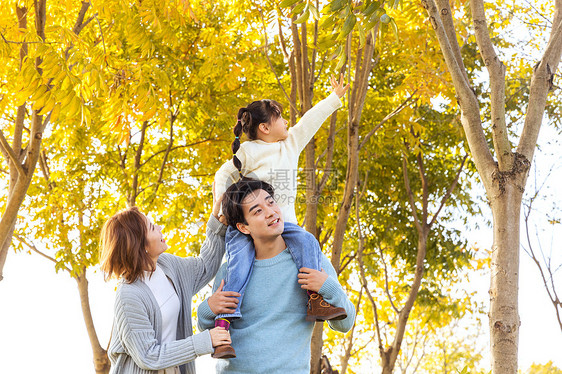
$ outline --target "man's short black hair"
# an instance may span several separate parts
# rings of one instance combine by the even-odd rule
[[[247,224],[242,207],[242,201],[250,194],[260,189],[265,191],[272,197],[274,197],[274,188],[269,183],[262,181],[244,177],[244,178],[233,184],[226,190],[222,202],[222,210],[227,222],[227,224],[235,228],[238,223]]]

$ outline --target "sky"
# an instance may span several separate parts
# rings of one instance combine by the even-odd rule
[[[5,278],[0,284],[0,371],[7,373],[56,373],[61,374],[94,373],[91,350],[80,307],[80,302],[76,283],[64,272],[55,274],[53,263],[35,254],[17,253],[11,251],[4,269]],[[525,252],[521,250],[520,285],[519,304],[521,321],[519,347],[519,365],[524,371],[533,363],[546,363],[551,360],[562,369],[562,332],[558,326],[553,307],[548,298],[537,269]],[[546,251],[553,249],[553,263],[562,264],[562,231],[558,225],[544,225],[540,219],[554,207],[559,208],[560,199],[555,196],[562,182],[562,158],[555,156],[558,149],[557,143],[548,144],[558,134],[546,125],[540,134],[541,152],[537,151],[535,165],[540,165],[538,175],[532,168],[527,186],[526,194],[534,192],[535,175],[540,185],[545,176],[545,170],[555,165],[541,193],[551,198],[537,204],[537,216],[531,220],[539,225],[542,248]],[[90,300],[94,321],[102,346],[107,346],[111,328],[115,281],[105,283],[101,272],[89,269]],[[483,248],[491,248],[492,236],[490,228],[483,226],[478,230],[470,230],[467,234],[471,243]],[[483,274],[470,278],[471,286],[479,290],[477,297],[488,307],[489,274]],[[213,359],[207,356],[196,360],[199,373],[214,373]],[[487,319],[485,318],[481,339],[489,341]],[[562,279],[559,274],[558,282],[559,292],[562,292]],[[485,349],[486,358],[485,365],[490,361]],[[522,227],[522,245],[525,232]]]

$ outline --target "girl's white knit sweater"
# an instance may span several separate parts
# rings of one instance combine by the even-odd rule
[[[341,101],[333,91],[327,98],[321,101],[303,115],[299,122],[288,130],[289,135],[286,140],[270,143],[259,140],[252,140],[242,143],[236,154],[242,163],[242,172],[244,176],[268,182],[274,187],[276,203],[281,207],[285,221],[297,224],[295,212],[295,204],[297,189],[298,158],[302,151],[318,130],[324,121],[336,110],[341,106]],[[239,179],[239,173],[233,163],[232,158],[222,165],[215,175],[215,187],[217,196],[223,194],[230,185]]]

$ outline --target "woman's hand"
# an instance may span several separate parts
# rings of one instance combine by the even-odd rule
[[[333,75],[332,74],[330,81],[332,88],[333,92],[335,92],[339,98],[342,98],[350,87],[350,85],[348,84],[344,86],[344,84],[343,75],[340,75],[340,79],[339,83]]]
[[[238,293],[233,291],[222,291],[224,284],[224,280],[222,280],[217,290],[210,296],[208,300],[208,304],[211,310],[215,315],[222,314],[227,314],[234,313],[239,302],[240,301],[236,298],[242,296]]]
[[[318,293],[325,281],[328,277],[328,274],[324,270],[320,271],[304,267],[299,269],[298,279],[298,283],[301,284],[301,288],[308,290],[313,291]]]
[[[212,346],[215,347],[222,345],[231,344],[231,340],[230,335],[228,330],[226,330],[222,327],[216,327],[210,330],[209,331],[211,336]]]
[[[223,197],[223,195],[221,195],[217,197],[215,191],[215,184],[214,181],[212,186],[213,202],[213,206],[212,215],[220,221],[223,225],[227,225],[226,219],[223,215],[219,215]]]

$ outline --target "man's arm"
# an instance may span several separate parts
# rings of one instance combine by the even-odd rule
[[[219,270],[216,276],[213,286],[213,294],[199,305],[197,322],[200,330],[211,329],[214,325],[215,317],[219,314],[233,313],[236,309],[238,302],[239,293],[231,291],[222,291],[224,284],[224,279],[226,272],[226,267],[224,264]]]
[[[324,254],[321,254],[321,264],[322,272],[313,269],[301,268],[298,277],[301,288],[317,292],[323,297],[326,302],[336,307],[343,307],[346,311],[347,317],[342,320],[331,320],[327,321],[330,327],[334,330],[342,332],[347,332],[352,328],[355,318],[355,308],[347,296],[337,279],[337,275],[333,267]]]

